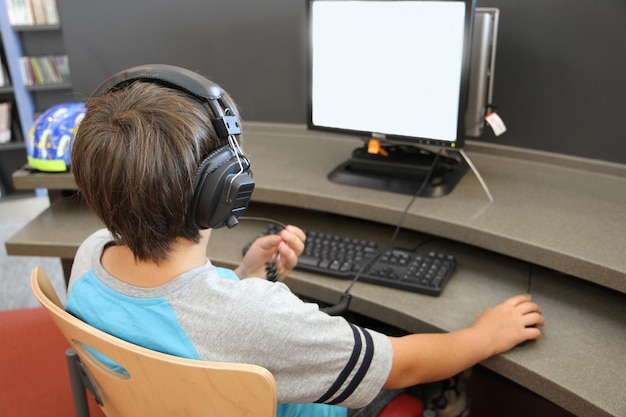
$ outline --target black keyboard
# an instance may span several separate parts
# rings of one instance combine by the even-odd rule
[[[311,271],[339,278],[352,279],[363,268],[357,280],[378,285],[434,296],[439,296],[456,268],[456,261],[453,256],[441,253],[431,252],[421,253],[413,250],[397,248],[388,248],[383,253],[379,253],[381,249],[377,243],[370,241],[311,231],[306,231],[307,238],[304,251],[298,259],[297,269]],[[263,235],[278,233],[279,227],[271,224],[260,234]]]

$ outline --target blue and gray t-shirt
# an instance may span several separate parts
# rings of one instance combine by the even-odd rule
[[[108,274],[101,265],[100,259],[106,245],[113,241],[108,230],[100,230],[88,238],[79,248],[73,265],[66,310],[99,329],[123,339],[150,349],[193,359],[257,364],[271,371],[277,382],[279,403],[324,403],[356,408],[365,406],[377,395],[388,377],[392,360],[391,344],[385,335],[353,325],[340,317],[331,317],[319,310],[317,305],[303,302],[283,284],[254,278],[240,280],[231,270],[214,267],[208,259],[206,264],[188,271],[159,287],[141,288],[129,285]],[[315,405],[297,406],[279,404],[279,415],[319,415],[338,416],[345,415],[345,408]]]

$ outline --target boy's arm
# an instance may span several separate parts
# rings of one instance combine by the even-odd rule
[[[531,301],[530,295],[520,295],[511,298],[499,305],[488,310],[479,317],[472,327],[455,332],[438,334],[416,334],[395,338],[390,338],[394,353],[392,369],[385,385],[387,389],[403,388],[422,383],[441,380],[457,374],[485,359],[508,350],[528,339],[539,339],[541,332],[535,325],[543,326],[544,322],[539,305]]]

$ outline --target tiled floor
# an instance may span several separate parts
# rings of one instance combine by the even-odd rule
[[[8,256],[6,252],[5,241],[18,231],[31,220],[48,207],[49,202],[47,197],[38,197],[30,195],[11,196],[0,198],[0,310],[35,307],[39,305],[30,290],[29,279],[31,269],[38,265],[43,266],[50,277],[62,301],[65,299],[65,288],[61,263],[58,258],[42,257]]]

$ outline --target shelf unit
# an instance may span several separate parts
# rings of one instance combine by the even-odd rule
[[[67,94],[72,88],[69,77],[65,78],[62,83],[32,85],[24,78],[21,68],[20,59],[25,56],[65,55],[64,46],[60,24],[12,25],[9,12],[8,0],[3,0],[0,6],[0,32],[2,43],[2,56],[9,82],[7,86],[0,88],[0,101],[11,101],[11,142],[4,144],[0,144],[0,179],[4,189],[1,195],[10,194],[14,189],[11,177],[12,172],[26,163],[26,150],[24,139],[32,126],[37,114],[56,104],[68,101]]]

